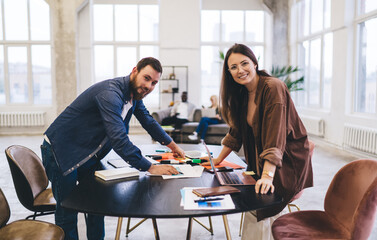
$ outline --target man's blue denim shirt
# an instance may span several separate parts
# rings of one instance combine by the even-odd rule
[[[112,149],[127,162],[139,170],[148,170],[152,164],[141,155],[141,151],[131,142],[126,132],[126,128],[131,118],[132,114],[134,114],[145,130],[156,140],[164,145],[168,145],[172,140],[161,127],[153,118],[145,107],[142,100],[133,100],[133,104],[124,121],[121,115],[124,104],[127,104],[131,99],[129,86],[130,76],[125,76],[100,82],[92,86],[81,94],[62,112],[45,132],[51,144],[55,158],[60,169],[65,176],[92,158],[96,158],[100,160]]]

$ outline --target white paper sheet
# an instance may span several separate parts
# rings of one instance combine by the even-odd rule
[[[194,189],[198,187],[194,187],[190,188],[188,187],[181,190],[184,190],[182,191],[181,192],[183,200],[181,203],[183,204],[184,210],[220,210],[235,209],[235,206],[231,197],[230,194],[222,195],[224,199],[216,201],[200,202],[201,203],[193,201],[199,197],[192,193],[192,189]]]

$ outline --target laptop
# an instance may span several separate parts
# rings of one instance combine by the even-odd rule
[[[220,184],[221,185],[255,185],[256,181],[252,176],[243,174],[242,171],[226,172],[219,172],[215,167],[213,162],[212,157],[208,148],[204,141],[202,141],[202,142],[206,149],[208,155],[212,170],[214,173]]]
[[[201,109],[202,117],[215,118],[216,116],[216,109],[214,108],[203,108],[205,109]]]

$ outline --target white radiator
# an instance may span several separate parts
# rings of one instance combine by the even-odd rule
[[[375,129],[345,124],[344,130],[344,134],[343,143],[345,146],[373,154],[377,154],[377,129]]]
[[[0,127],[19,127],[38,126],[44,126],[45,124],[45,112],[0,112]]]
[[[317,117],[301,116],[300,117],[308,133],[311,134],[322,137],[324,136],[324,120],[320,118]]]

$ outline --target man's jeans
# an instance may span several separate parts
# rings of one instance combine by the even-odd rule
[[[53,194],[56,201],[55,223],[63,229],[65,233],[65,240],[78,239],[77,220],[77,212],[63,208],[61,205],[62,200],[69,195],[76,185],[77,182],[88,174],[93,174],[94,171],[97,164],[97,159],[90,160],[83,165],[66,176],[63,176],[58,167],[50,145],[48,142],[44,141],[41,148],[43,163],[49,180],[51,181]],[[87,236],[88,240],[100,240],[104,238],[105,229],[104,228],[104,216],[92,215],[88,214],[87,225]]]

